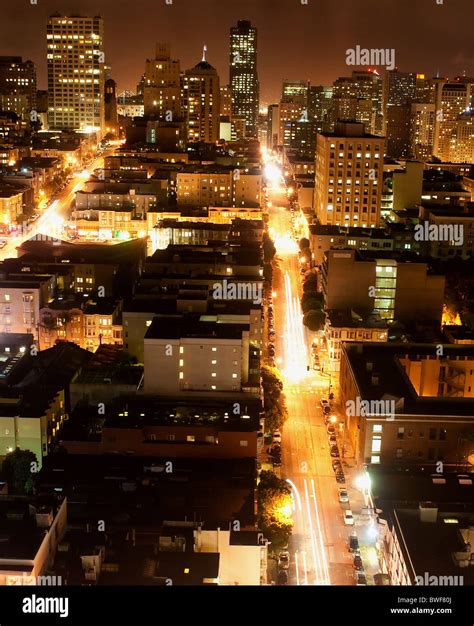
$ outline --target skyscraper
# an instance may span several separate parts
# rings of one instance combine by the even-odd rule
[[[388,155],[396,158],[409,156],[410,152],[410,136],[411,104],[415,101],[417,90],[417,78],[415,73],[400,72],[396,69],[386,73],[384,94],[385,132],[387,139],[387,151]]]
[[[220,115],[226,117],[230,117],[232,113],[232,101],[230,88],[228,85],[220,86]]]
[[[33,61],[23,61],[21,57],[2,56],[0,59],[0,110],[6,110],[13,111],[22,117],[23,121],[29,121],[31,111],[36,109],[36,69]]]
[[[47,56],[49,105],[48,114],[49,126],[53,129],[84,129],[91,128],[102,131],[104,127],[104,65],[105,59],[103,39],[103,20],[99,17],[67,17],[55,15],[50,17],[47,28]]]
[[[280,145],[284,145],[286,147],[290,147],[291,131],[291,126],[292,122],[301,121],[308,121],[306,110],[303,105],[291,102],[292,101],[286,102],[281,101],[279,107],[279,120],[280,124],[279,135],[279,139]]]
[[[255,136],[259,109],[259,86],[257,68],[257,29],[251,26],[251,21],[238,21],[237,26],[230,29],[230,85],[232,97],[232,116],[244,116],[246,121],[246,132],[248,136]]]
[[[318,123],[318,127],[320,131],[331,131],[331,113],[333,90],[332,86],[313,85],[309,87],[308,96],[308,118]]]
[[[145,115],[152,115],[160,119],[167,121],[172,121],[181,116],[181,104],[180,61],[171,59],[170,50],[170,45],[166,43],[156,43],[156,49],[155,58],[151,60],[147,59],[146,64],[144,86],[144,111]]]
[[[187,125],[187,141],[192,142],[215,143],[219,138],[220,90],[219,77],[215,68],[205,60],[205,48],[202,60],[192,68],[186,71],[183,80],[183,109],[185,113]]]
[[[351,77],[342,77],[336,80],[333,85],[333,107],[332,112],[333,124],[339,120],[356,120],[363,123],[370,133],[377,134],[382,134],[383,128],[383,97],[382,80],[379,74],[374,70],[366,71],[353,71]]]
[[[415,159],[424,160],[429,160],[433,153],[434,134],[436,114],[434,103],[411,103],[411,109],[410,132],[410,153]]]
[[[471,101],[471,91],[472,87],[471,83],[459,81],[455,82],[439,82],[438,85],[436,101],[436,119],[434,148],[433,153],[443,161],[449,161],[450,157],[452,137],[457,128],[457,122],[460,117],[469,108]]]
[[[474,163],[474,111],[469,110],[459,116],[452,134],[450,148],[450,161],[460,163]]]
[[[294,80],[284,79],[282,86],[282,102],[292,102],[296,104],[299,104],[306,109],[308,105],[308,95],[309,83],[305,80]]]

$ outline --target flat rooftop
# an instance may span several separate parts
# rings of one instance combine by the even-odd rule
[[[58,500],[50,496],[32,497],[0,496],[0,559],[7,559],[31,561],[35,558],[39,548],[44,539],[44,528],[38,527],[35,517],[30,511],[30,506],[34,506],[38,513],[44,506],[52,510],[54,516],[59,508]]]
[[[379,343],[374,342],[364,343],[353,342],[344,344],[342,350],[346,354],[362,398],[377,400],[389,395],[395,398],[403,398],[403,407],[400,403],[396,409],[396,415],[408,415],[412,414],[429,417],[435,415],[472,417],[474,413],[474,398],[469,397],[427,396],[419,396],[411,382],[401,360],[421,361],[426,360],[439,360],[436,354],[437,344]],[[444,344],[442,361],[449,365],[449,361],[467,360],[474,363],[474,346],[464,345]],[[378,379],[374,385],[374,375]]]
[[[372,328],[387,329],[388,325],[387,320],[372,312],[358,312],[348,309],[334,309],[326,311],[332,328],[338,327],[351,328]]]
[[[191,314],[179,318],[159,317],[155,317],[152,322],[145,335],[145,340],[150,339],[181,339],[185,338],[214,339],[241,339],[243,331],[248,330],[249,325],[233,324],[219,324],[215,322],[202,321],[198,315]]]

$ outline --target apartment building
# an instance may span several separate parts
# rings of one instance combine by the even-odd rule
[[[36,335],[38,323],[40,319],[39,312],[53,297],[56,284],[55,276],[47,275],[17,276],[0,280],[0,331],[7,333],[32,333]]]
[[[84,306],[83,313],[83,340],[84,348],[93,352],[103,344],[122,345],[121,303],[109,301],[105,300],[91,301]]]
[[[194,316],[185,316],[179,319],[154,318],[144,338],[145,392],[167,394],[180,393],[188,391],[225,392],[240,391],[249,378],[249,362],[250,356],[249,329],[237,324],[219,324],[212,322],[202,321]]]
[[[212,206],[244,207],[260,205],[262,190],[262,177],[260,169],[236,168],[221,166],[187,166],[177,173],[177,197],[178,205],[187,205],[207,207]]]
[[[350,444],[355,460],[358,464],[382,464],[400,467],[432,464],[441,461],[445,464],[464,466],[472,454],[472,418],[474,402],[474,346],[446,344],[424,344],[345,343],[342,347],[340,374],[341,403],[345,411],[344,435]]]
[[[326,312],[326,319],[324,331],[324,336],[325,348],[321,362],[321,369],[326,372],[335,373],[339,372],[342,346],[345,342],[388,342],[389,328],[386,320],[377,315],[361,315],[352,310],[330,310]]]
[[[383,161],[385,150],[385,138],[365,133],[364,124],[353,122],[338,122],[333,133],[318,133],[316,150],[314,205],[316,217],[321,224],[333,224],[347,226],[377,227],[380,222],[380,216],[383,174]]]
[[[48,126],[53,129],[77,129],[84,130],[93,129],[100,132],[104,130],[105,102],[105,80],[104,25],[101,17],[62,16],[58,14],[49,18],[47,29],[48,97]]]
[[[441,322],[444,297],[445,276],[434,274],[426,263],[420,261],[418,255],[408,252],[404,254],[348,250],[328,250],[321,268],[321,281],[326,309],[356,309],[373,311],[385,320],[397,320],[401,322],[417,320],[429,320]]]

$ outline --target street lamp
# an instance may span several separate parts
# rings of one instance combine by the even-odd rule
[[[363,493],[364,497],[364,502],[367,507],[369,502],[370,497],[371,481],[369,474],[365,470],[364,473],[357,476],[355,480],[355,484],[358,489]]]

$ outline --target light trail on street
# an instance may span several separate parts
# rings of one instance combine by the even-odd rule
[[[282,463],[281,474],[292,487],[293,503],[293,531],[289,547],[291,559],[289,584],[306,585],[354,584],[352,564],[347,548],[348,531],[344,524],[342,511],[337,496],[337,485],[331,465],[326,429],[319,400],[328,395],[328,378],[307,367],[311,364],[310,346],[313,336],[304,328],[300,300],[302,292],[298,243],[292,238],[290,215],[285,190],[280,187],[270,191],[269,232],[276,246],[277,256],[274,275],[273,296],[276,359],[283,379],[289,417],[282,430]]]

